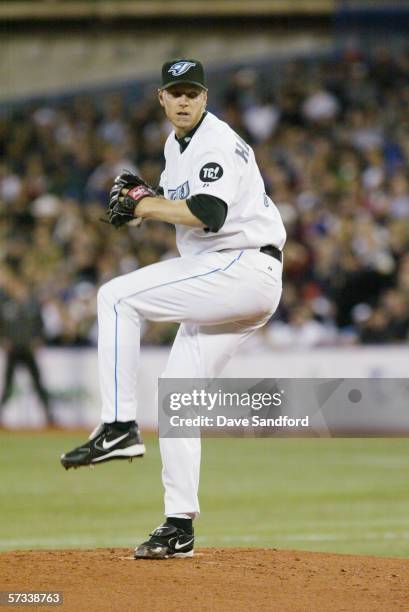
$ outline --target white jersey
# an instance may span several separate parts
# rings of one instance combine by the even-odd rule
[[[286,233],[278,209],[266,194],[264,183],[257,165],[253,150],[227,124],[208,112],[182,153],[173,131],[167,139],[164,149],[166,164],[160,183],[164,190],[164,196],[171,200],[182,199],[199,194],[208,194],[222,199],[228,206],[227,216],[224,224],[217,233],[183,225],[176,225],[177,246],[181,255],[192,255],[229,249],[246,249],[272,245],[282,250],[286,239]]]

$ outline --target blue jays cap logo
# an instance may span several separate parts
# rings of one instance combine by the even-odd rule
[[[177,62],[170,67],[168,71],[170,73],[174,76],[180,76],[184,74],[192,67],[196,66],[196,63],[192,62],[184,61],[179,61],[181,62]]]
[[[161,89],[164,89],[178,83],[187,83],[196,85],[206,90],[207,89],[205,76],[203,67],[200,61],[192,58],[177,58],[164,63],[162,67],[162,85]]]

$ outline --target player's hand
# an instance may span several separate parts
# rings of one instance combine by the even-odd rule
[[[136,207],[141,200],[146,197],[154,197],[156,194],[155,190],[141,178],[128,172],[124,172],[116,178],[110,193],[110,199],[105,221],[112,224],[116,229],[135,220],[134,212]],[[134,226],[139,226],[141,222],[137,222]]]

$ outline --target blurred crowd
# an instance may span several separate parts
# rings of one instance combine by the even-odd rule
[[[285,255],[284,291],[279,311],[262,333],[261,341],[272,347],[391,343],[408,341],[409,325],[409,51],[393,55],[383,47],[367,55],[355,51],[324,59],[288,61],[255,69],[239,69],[223,80],[210,77],[209,107],[253,146],[269,194],[281,211],[288,234]],[[113,277],[177,254],[173,228],[165,223],[144,222],[141,227],[116,230],[100,221],[113,179],[124,168],[137,172],[147,181],[157,186],[163,163],[163,145],[170,129],[152,89],[148,88],[133,102],[121,92],[93,95],[23,106],[0,117],[0,265],[0,319],[3,305],[10,304],[10,286],[17,277],[29,290],[29,298],[41,309],[42,333],[47,345],[84,346],[96,344],[96,293],[100,285]],[[143,337],[144,344],[166,344],[174,338],[175,326],[146,322]]]

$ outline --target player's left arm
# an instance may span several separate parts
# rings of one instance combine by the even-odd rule
[[[190,225],[194,227],[201,227],[198,217],[190,213],[185,200],[180,199],[171,201],[165,198],[166,186],[166,178],[165,171],[163,171],[160,180],[158,189],[156,189],[156,197],[146,197],[140,200],[134,210],[134,217],[141,219],[151,219],[163,221],[174,224]],[[127,191],[124,189],[123,192],[124,196]]]
[[[196,216],[190,210],[187,204],[186,200],[170,200],[160,197],[145,197],[138,202],[133,214],[137,218],[141,218],[158,220],[174,224],[179,224],[193,227],[204,228],[205,224]]]
[[[234,198],[237,187],[237,175],[233,159],[222,150],[212,149],[200,154],[194,162],[191,184],[191,195],[188,199],[168,200],[164,198],[146,197],[140,200],[134,211],[135,217],[156,219],[172,223],[207,229],[216,233],[224,224],[228,211],[228,207]]]
[[[162,189],[155,189],[138,176],[125,171],[115,179],[114,184],[110,192],[110,200],[108,209],[106,213],[106,219],[100,219],[118,228],[128,223],[132,225],[140,224],[144,218],[150,218],[176,224],[183,224],[198,227],[204,227],[203,223],[198,217],[191,213],[185,200],[169,201],[162,196]],[[161,177],[162,187],[163,187],[163,177]]]
[[[225,202],[219,198],[206,194],[196,194],[187,199],[169,200],[163,198],[147,197],[142,199],[136,207],[133,215],[138,218],[147,218],[159,220],[174,224],[179,224],[193,227],[204,228],[216,232],[220,229],[226,219],[227,211],[227,206]]]

